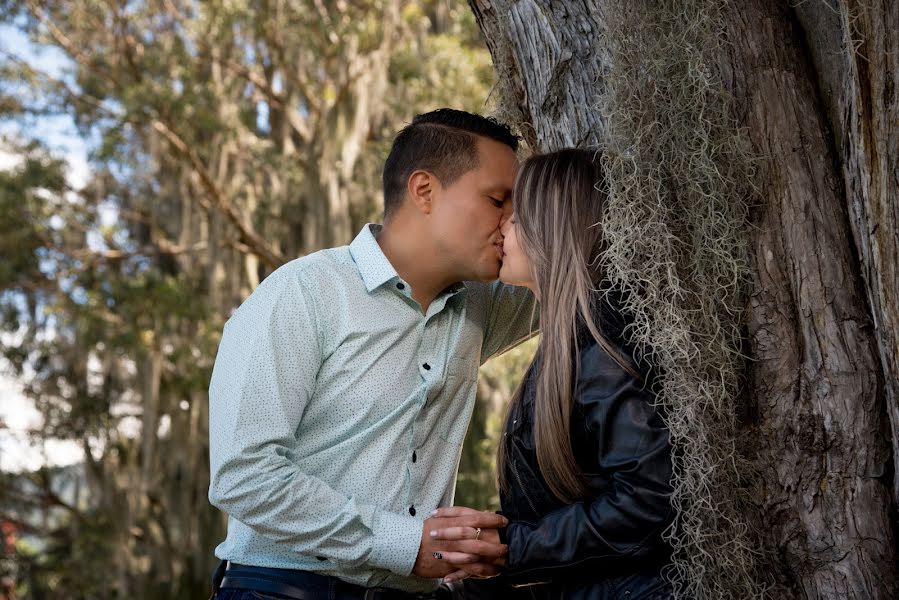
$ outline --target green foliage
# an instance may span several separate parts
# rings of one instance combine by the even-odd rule
[[[64,163],[51,157],[37,144],[32,142],[21,148],[16,148],[22,164],[7,172],[0,172],[0,212],[3,216],[0,226],[0,255],[5,258],[0,264],[0,289],[18,289],[43,278],[39,268],[40,252],[48,250],[47,239],[50,234],[47,220],[50,215],[45,197],[54,194],[59,194],[66,189]]]
[[[36,42],[61,51],[71,61],[60,74],[43,73],[24,56],[10,58],[0,71],[0,116],[26,125],[47,114],[69,114],[91,148],[91,176],[83,189],[69,189],[63,161],[29,139],[11,141],[22,165],[0,175],[0,305],[4,366],[20,381],[44,419],[33,438],[73,440],[87,451],[79,476],[81,500],[68,508],[41,500],[68,475],[52,468],[19,489],[18,497],[0,496],[0,516],[25,525],[16,555],[17,575],[33,596],[107,597],[168,598],[206,594],[215,545],[224,538],[224,517],[208,504],[208,447],[206,391],[222,326],[232,311],[281,261],[347,240],[362,224],[381,215],[380,169],[394,133],[416,113],[444,105],[481,111],[490,85],[489,57],[467,6],[442,1],[284,2],[83,2],[3,3],[5,25],[18,27]],[[460,499],[474,505],[492,504],[492,443],[473,437],[468,445],[473,452],[460,477]],[[498,416],[484,413],[473,435],[495,432]],[[481,397],[497,395],[484,386]]]
[[[463,446],[454,502],[458,505],[491,510],[499,510],[499,498],[496,475],[496,458],[498,442],[504,427],[508,404],[532,359],[537,348],[538,338],[536,337],[487,362],[480,370],[477,401]]]
[[[104,571],[103,558],[116,549],[109,536],[108,523],[87,518],[76,525],[70,521],[62,521],[42,536],[42,545],[39,549],[21,540],[15,547],[16,575],[29,584],[26,589],[30,594],[40,590],[51,597],[82,598],[96,597],[98,591],[108,588],[108,574]]]

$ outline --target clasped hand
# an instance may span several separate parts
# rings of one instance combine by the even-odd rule
[[[447,582],[468,577],[490,577],[496,575],[504,564],[508,548],[500,542],[498,528],[506,526],[509,522],[502,515],[463,507],[438,508],[425,521],[420,549],[413,571],[415,575],[432,578],[443,578]]]

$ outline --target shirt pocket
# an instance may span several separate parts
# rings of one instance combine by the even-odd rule
[[[453,377],[458,378],[470,378],[475,381],[477,377],[478,362],[474,358],[460,357],[450,357],[447,363],[447,378]]]
[[[441,392],[441,425],[438,430],[441,437],[452,443],[462,445],[474,404],[478,377],[478,362],[475,358],[452,357],[447,362],[444,386]]]

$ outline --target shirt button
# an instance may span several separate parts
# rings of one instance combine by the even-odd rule
[[[411,506],[410,505],[409,512],[411,516],[415,516],[416,514],[416,510],[414,506],[415,505]]]
[[[397,289],[402,290],[406,287],[405,286],[403,283],[397,283],[396,285]]]
[[[431,366],[427,363],[425,363],[422,365],[425,370],[430,370],[431,368]]]
[[[413,451],[412,457],[412,461],[414,464],[417,460],[417,455],[415,451]]]

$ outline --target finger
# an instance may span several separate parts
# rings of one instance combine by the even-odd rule
[[[453,540],[475,539],[477,536],[477,528],[467,527],[451,527],[432,530],[429,535],[434,539],[455,541]]]
[[[447,545],[447,549],[451,551],[478,555],[485,558],[495,559],[505,557],[508,552],[508,546],[504,544],[496,544],[479,540],[472,540],[459,540]]]
[[[483,560],[483,557],[478,555],[459,552],[445,551],[441,553],[443,560],[454,565],[460,565],[471,564]]]
[[[430,513],[429,517],[455,517],[473,513],[478,513],[483,512],[472,508],[461,506],[454,506],[452,507],[443,507],[436,509]]]
[[[498,575],[500,569],[496,566],[491,564],[481,562],[479,563],[475,563],[462,566],[460,570],[464,570],[469,576],[480,578],[492,577]]]
[[[460,569],[444,577],[444,583],[450,583],[454,581],[458,581],[469,577],[469,574],[465,571]]]
[[[475,512],[456,517],[448,517],[452,520],[448,523],[453,526],[466,526],[474,528],[491,529],[496,529],[504,527],[508,524],[508,519],[501,515],[489,512]]]

